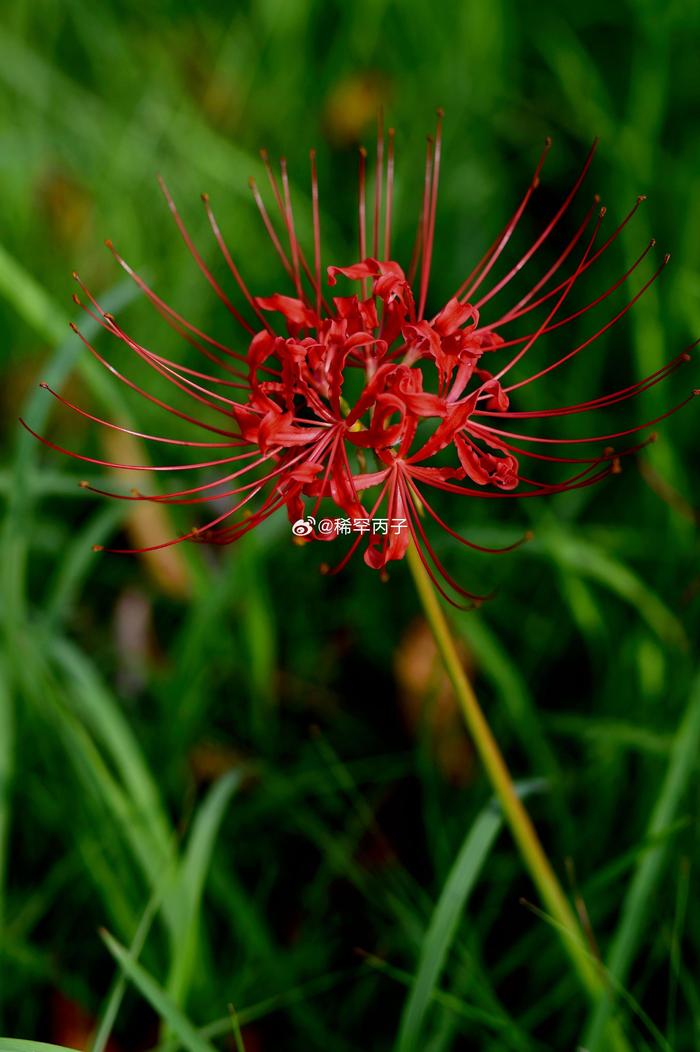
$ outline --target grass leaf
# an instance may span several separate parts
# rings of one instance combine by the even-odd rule
[[[215,1052],[214,1048],[171,1000],[162,988],[145,969],[132,958],[128,950],[107,932],[102,932],[103,941],[128,978],[189,1052]]]

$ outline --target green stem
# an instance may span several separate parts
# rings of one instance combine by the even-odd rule
[[[461,663],[435,588],[415,546],[412,542],[407,549],[407,560],[429,624],[473,742],[503,810],[504,816],[519,849],[523,860],[548,914],[561,933],[563,945],[584,987],[596,1005],[608,994],[605,978],[592,958],[577,918],[546,855],[534,826],[516,791],[508,768]],[[610,1048],[621,1052],[629,1047],[620,1029],[614,1022],[609,1032]]]

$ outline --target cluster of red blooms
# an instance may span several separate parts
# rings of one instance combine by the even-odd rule
[[[435,137],[428,140],[423,199],[413,259],[407,273],[391,257],[394,135],[378,136],[371,247],[367,245],[366,153],[361,150],[359,189],[359,263],[327,267],[327,283],[334,291],[339,276],[356,284],[356,294],[328,298],[323,287],[316,161],[312,151],[313,260],[309,264],[297,236],[285,162],[278,181],[266,155],[262,154],[284,234],[281,239],[254,181],[250,183],[263,223],[295,292],[260,298],[250,294],[222,235],[206,195],[202,197],[215,238],[250,314],[245,318],[208,269],[163,185],[172,214],[198,267],[246,336],[249,348],[242,354],[194,327],[171,308],[113,250],[115,257],[171,326],[217,368],[217,375],[181,365],[142,346],[102,309],[82,283],[86,309],[99,324],[197,406],[194,416],[166,403],[121,374],[82,337],[92,353],[115,375],[156,405],[210,435],[206,442],[143,434],[91,415],[54,393],[63,404],[94,421],[156,443],[209,451],[207,460],[143,470],[207,472],[207,480],[190,488],[147,496],[137,491],[121,499],[216,507],[216,514],[183,536],[141,550],[152,550],[187,539],[228,545],[284,506],[291,521],[314,516],[324,499],[350,519],[400,518],[408,528],[390,532],[358,531],[335,570],[342,568],[361,543],[367,565],[382,570],[414,543],[435,584],[448,599],[446,587],[467,601],[478,598],[460,587],[442,565],[425,529],[430,520],[471,549],[490,551],[457,534],[438,514],[425,494],[430,488],[468,497],[519,498],[550,494],[592,485],[618,469],[619,458],[641,447],[605,448],[589,457],[553,456],[546,451],[556,439],[513,431],[514,422],[591,412],[630,399],[672,374],[689,356],[685,351],[648,378],[581,404],[518,413],[510,408],[511,393],[564,365],[618,322],[659,275],[668,258],[636,293],[587,339],[515,384],[505,379],[541,338],[597,306],[627,280],[653,245],[603,294],[569,314],[562,311],[574,285],[617,237],[641,203],[598,245],[604,214],[596,199],[556,261],[508,311],[484,321],[485,307],[538,252],[567,212],[591,164],[595,143],[572,189],[530,248],[486,291],[483,287],[504,251],[537,185],[549,141],[517,210],[477,266],[438,313],[425,317],[434,238],[441,148],[441,114]],[[564,464],[568,477],[554,484],[529,479],[520,471],[522,458]],[[568,443],[608,442],[655,424],[654,420],[622,432],[562,440]],[[510,336],[512,326],[542,307],[543,317],[526,335]],[[141,468],[72,454],[89,463],[130,469]]]

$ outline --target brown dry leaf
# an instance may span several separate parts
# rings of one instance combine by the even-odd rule
[[[463,786],[471,780],[473,768],[473,752],[452,687],[441,663],[431,631],[423,619],[410,625],[396,651],[394,665],[403,715],[409,730],[416,736],[427,727],[431,748],[438,767],[446,779],[453,784]],[[474,668],[464,645],[458,645],[461,659],[470,678]]]
[[[96,1026],[96,1020],[78,1003],[68,998],[59,991],[54,989],[51,999],[51,1041],[75,1050],[87,1050],[90,1046]],[[110,1038],[106,1046],[107,1052],[119,1052],[119,1046],[114,1039]]]
[[[192,583],[189,568],[178,546],[174,545],[154,552],[145,552],[141,556],[151,577],[162,591],[175,598],[188,598],[192,592]],[[134,503],[126,524],[127,532],[134,547],[146,547],[173,538],[175,530],[164,505],[145,501]],[[103,433],[102,439],[107,459],[116,463],[134,463],[143,462],[144,452],[137,440],[131,436],[117,431],[108,430]],[[119,470],[118,475],[121,487],[132,487],[138,490],[143,484],[143,473]]]

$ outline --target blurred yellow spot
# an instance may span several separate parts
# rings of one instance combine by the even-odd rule
[[[389,97],[389,91],[386,79],[380,73],[368,72],[349,76],[339,81],[330,91],[326,99],[323,116],[328,137],[336,146],[350,146],[357,142],[369,128],[375,126],[379,110],[387,104]]]

